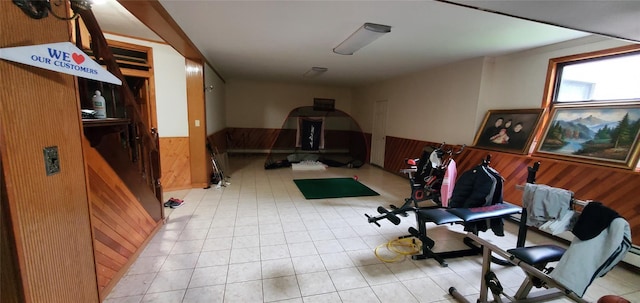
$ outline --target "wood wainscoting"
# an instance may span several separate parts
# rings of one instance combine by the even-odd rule
[[[85,157],[87,164],[87,175],[89,187],[89,197],[91,212],[91,219],[94,247],[94,253],[99,295],[102,300],[106,296],[125,273],[136,258],[162,224],[162,220],[155,222],[148,213],[137,200],[117,174],[94,148],[85,139]]]
[[[224,153],[226,152],[228,148],[227,141],[227,134],[228,130],[227,129],[223,129],[208,136],[207,138],[210,144],[220,153]]]
[[[189,137],[159,137],[160,144],[161,166],[161,183],[163,187],[163,191],[169,191],[192,188],[191,179],[190,162],[189,141]]]
[[[235,150],[259,150],[268,151],[271,147],[280,133],[280,129],[256,128],[226,128],[227,134],[229,139],[228,148]]]
[[[228,140],[228,149],[249,152],[253,151],[257,152],[268,153],[272,148],[277,149],[291,149],[295,146],[296,138],[296,130],[292,129],[243,128],[226,128],[225,139]],[[354,131],[334,130],[325,130],[325,149],[343,148],[347,148],[360,156],[358,150],[365,154],[362,158],[369,162],[371,143],[371,134]],[[364,142],[366,149],[354,145]]]
[[[528,171],[527,167],[531,166],[539,160],[541,164],[537,176],[537,183],[567,189],[573,191],[577,199],[599,201],[616,211],[630,222],[633,244],[640,245],[640,184],[640,173],[622,169],[537,157],[492,151],[467,147],[462,154],[455,157],[459,174],[481,163],[487,155],[491,154],[491,166],[501,173],[505,179],[504,188],[504,200],[521,206],[522,191],[516,189],[516,185],[526,183]],[[404,159],[420,157],[423,146],[428,145],[437,146],[441,143],[430,142],[386,136],[385,149],[385,170],[400,175],[399,170],[405,168]]]

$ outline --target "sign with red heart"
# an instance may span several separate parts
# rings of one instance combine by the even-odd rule
[[[73,53],[72,56],[73,61],[77,63],[75,64],[81,64],[85,61],[85,57],[82,55],[77,53]]]
[[[93,60],[87,60],[88,56],[85,53],[70,42],[60,42],[58,43],[44,44],[18,47],[0,48],[0,58],[45,69],[81,77],[114,84],[121,85],[123,82]]]

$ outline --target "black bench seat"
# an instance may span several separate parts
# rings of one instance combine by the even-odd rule
[[[456,208],[448,209],[447,211],[462,219],[465,222],[471,222],[481,220],[496,218],[500,218],[521,212],[521,207],[506,203],[501,203],[488,206],[479,207],[473,208]]]
[[[418,230],[409,227],[409,233],[422,241],[422,253],[411,257],[415,259],[435,258],[442,266],[447,266],[444,258],[453,258],[473,255],[481,253],[481,249],[465,238],[464,243],[471,249],[435,253],[431,250],[435,244],[435,241],[427,236],[426,223],[434,223],[437,225],[452,223],[459,224],[464,224],[477,221],[491,219],[498,219],[522,212],[521,207],[508,203],[493,204],[495,205],[472,208],[450,208],[452,209],[441,208],[417,209],[416,214],[418,225]]]
[[[566,250],[564,248],[554,245],[536,245],[538,246],[522,247],[507,250],[507,252],[519,259],[530,265],[534,266],[539,265],[543,265],[549,262],[559,261],[562,256]]]
[[[465,221],[458,216],[448,211],[450,209],[436,208],[434,209],[430,209],[418,210],[417,215],[425,219],[424,222],[432,222],[438,225],[450,223],[461,223]]]

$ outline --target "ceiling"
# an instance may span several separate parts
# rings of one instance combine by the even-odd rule
[[[587,36],[591,32],[640,41],[640,1],[587,1],[565,0],[456,1],[463,5],[440,1],[331,1],[327,0],[307,1],[222,1],[158,0],[220,75],[226,80],[235,78],[306,83],[324,85],[353,86],[369,84],[436,66],[476,57],[501,55]],[[94,5],[93,10],[103,31],[154,40],[163,41],[113,0],[109,0],[105,6]],[[392,31],[350,56],[336,54],[331,51],[365,22],[390,25]],[[325,67],[329,70],[317,77],[307,78],[302,75],[314,66]],[[502,15],[486,11],[500,10]],[[520,16],[529,20],[511,17],[507,15]],[[561,28],[546,23],[562,24]],[[579,28],[588,32],[577,31],[569,28]],[[468,6],[481,7],[486,10],[475,9]],[[547,23],[529,21],[540,20]]]

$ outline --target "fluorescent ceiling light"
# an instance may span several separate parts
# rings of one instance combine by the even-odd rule
[[[313,78],[319,76],[328,70],[328,68],[324,67],[313,67],[302,75],[304,76],[302,77],[309,78]]]
[[[350,36],[336,47],[332,52],[343,55],[352,55],[353,53],[377,39],[381,36],[392,31],[390,26],[371,23],[366,23],[362,26]]]

